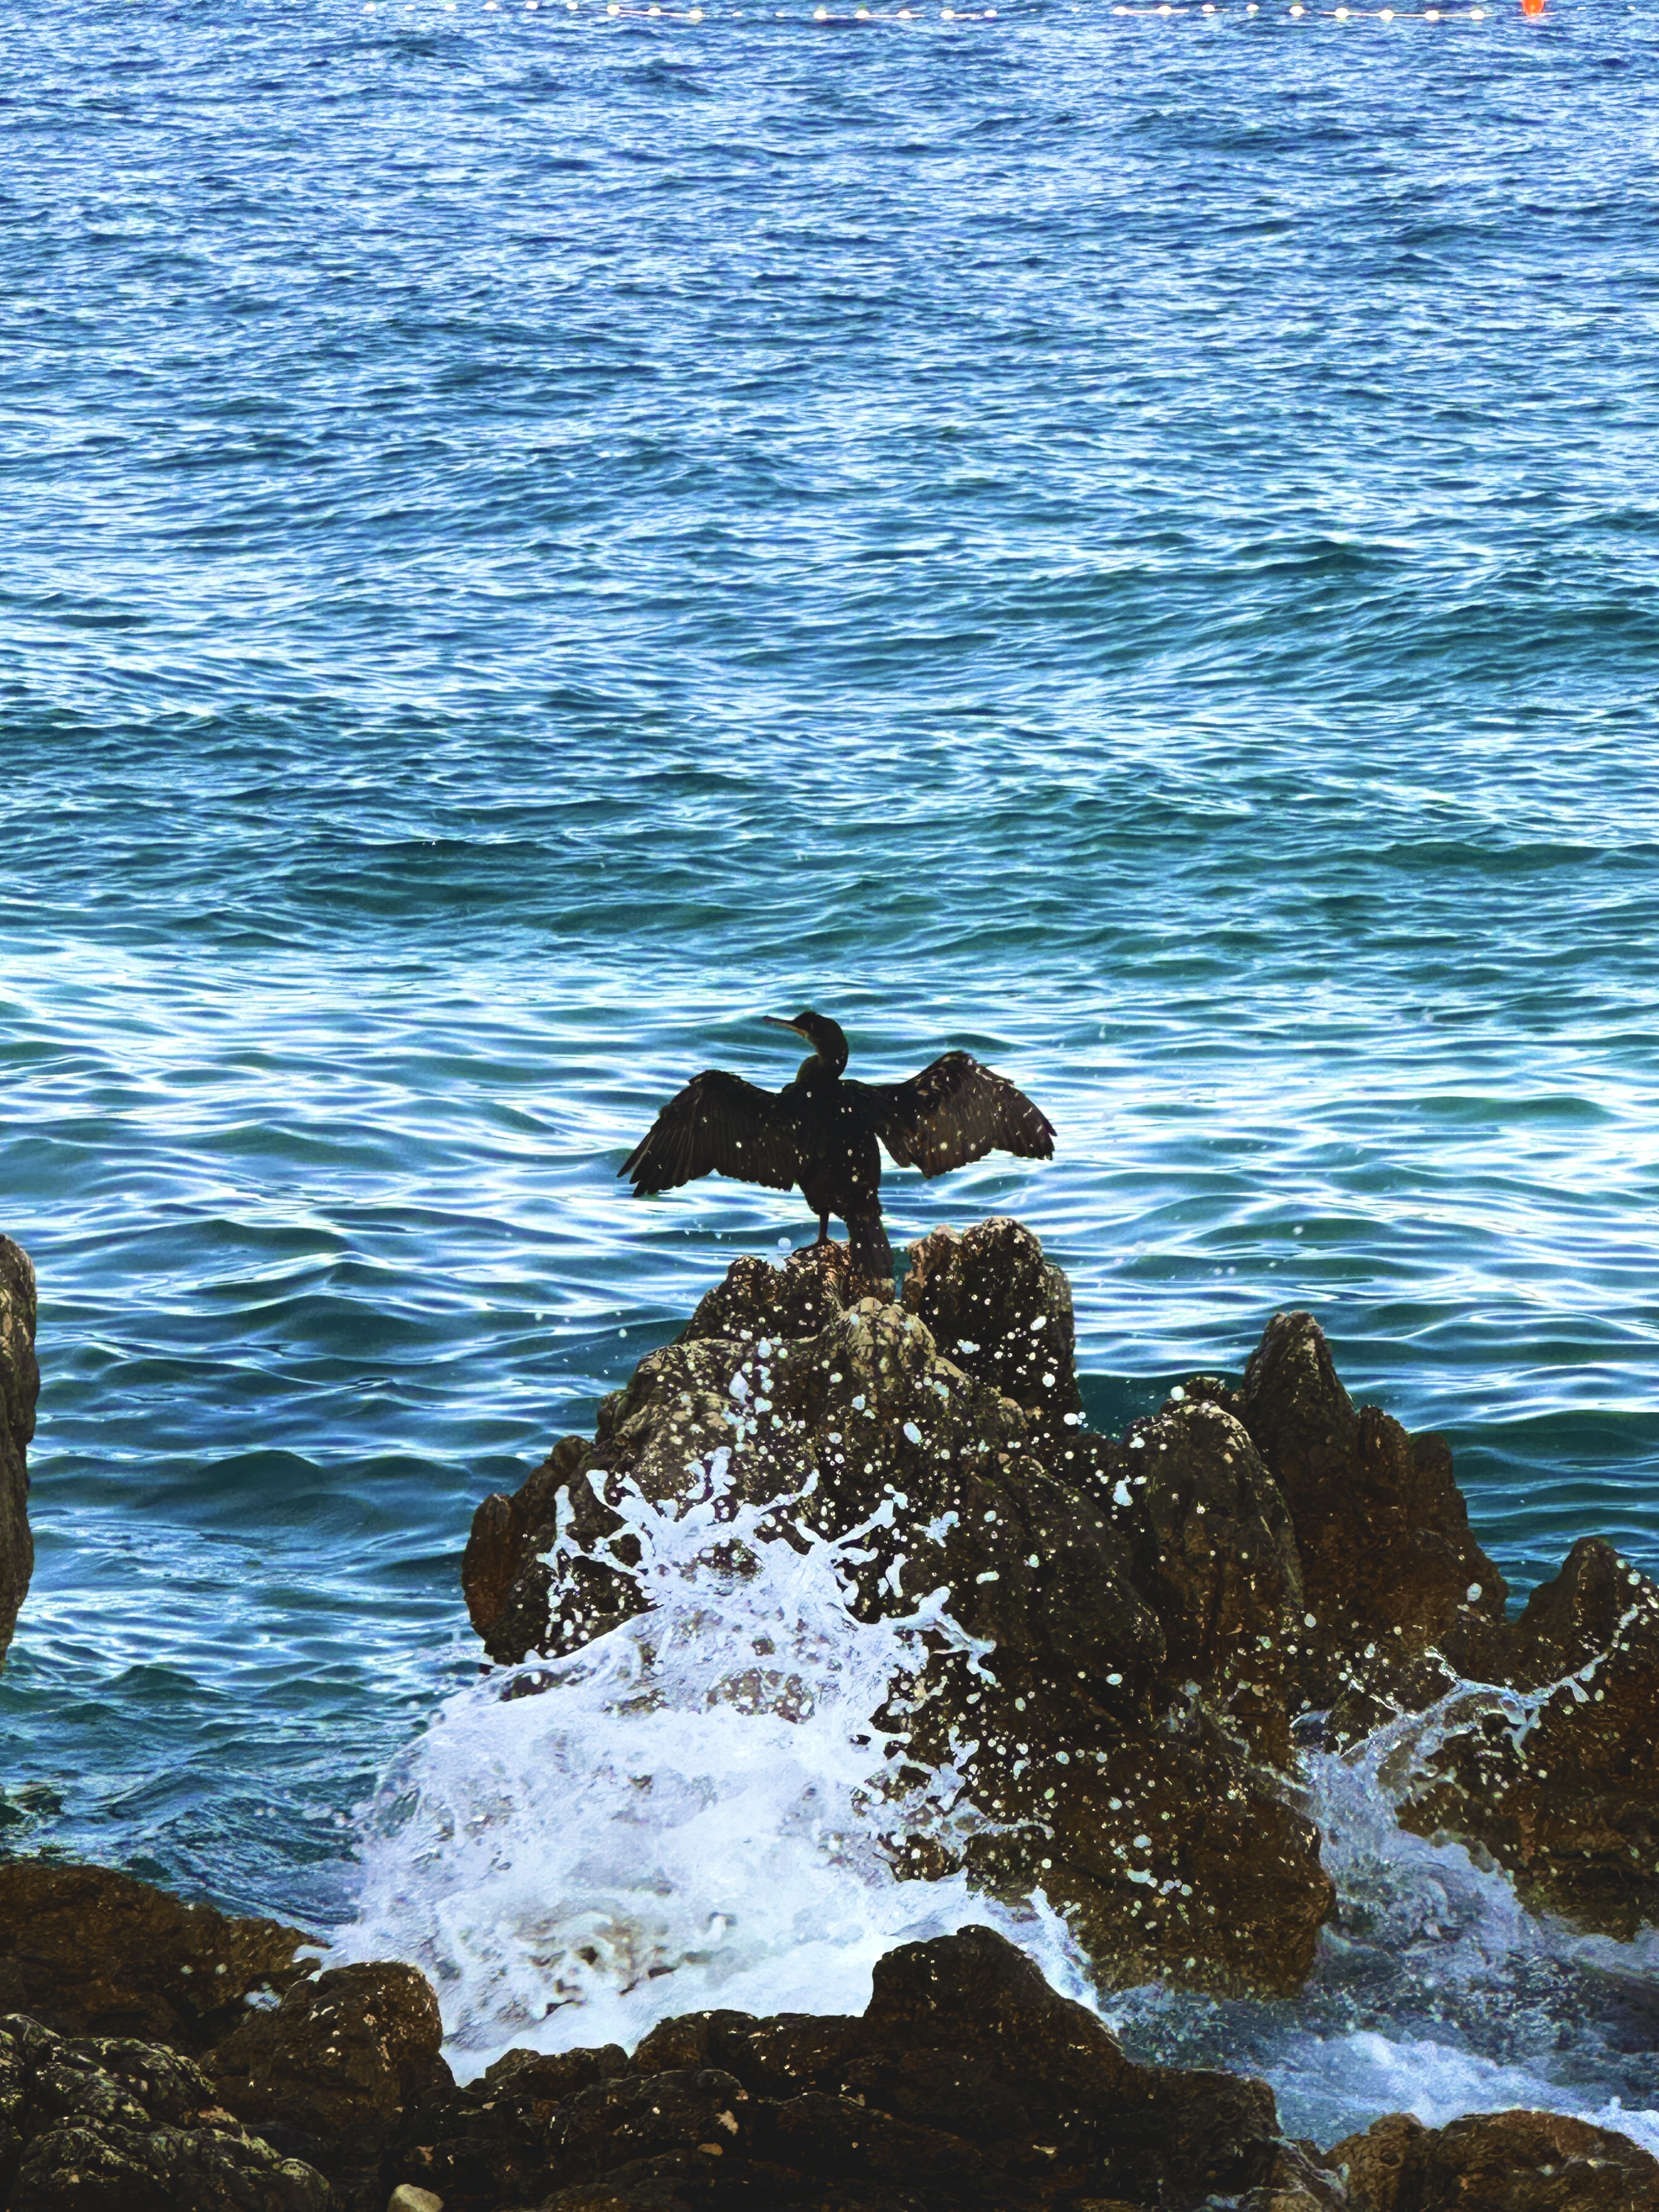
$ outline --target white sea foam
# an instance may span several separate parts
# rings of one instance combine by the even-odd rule
[[[869,1998],[872,1963],[893,1944],[988,1921],[1025,1945],[1058,1984],[1081,1994],[1085,1979],[1061,1926],[1039,1898],[1018,1914],[974,1894],[964,1877],[900,1880],[891,1838],[924,1835],[950,1844],[979,1824],[951,1766],[908,1788],[896,1781],[903,1740],[872,1726],[892,1682],[925,1664],[924,1631],[974,1652],[944,1611],[942,1590],[905,1621],[860,1622],[849,1608],[850,1567],[866,1528],[832,1544],[797,1528],[793,1543],[761,1536],[762,1512],[731,1499],[725,1454],[716,1453],[700,1499],[677,1515],[629,1492],[619,1509],[639,1544],[653,1607],[569,1657],[491,1679],[451,1698],[387,1778],[367,1826],[358,1921],[343,1933],[332,1958],[405,1957],[427,1969],[438,1989],[452,2063],[466,2077],[515,2043],[549,2051],[617,2039],[630,2047],[659,2018],[712,2005],[753,2010],[860,2011]]]
[[[1407,2111],[1433,2127],[1462,2113],[1529,2106],[1562,2112],[1622,2131],[1659,2154],[1659,2110],[1653,2097],[1650,2056],[1659,2021],[1659,1945],[1650,1930],[1630,1945],[1582,1934],[1523,1908],[1507,1877],[1456,1844],[1434,1844],[1399,1826],[1394,1808],[1426,1754],[1453,1728],[1510,1693],[1462,1683],[1431,1713],[1395,1721],[1347,1756],[1317,1752],[1308,1758],[1305,1808],[1322,1831],[1322,1858],[1338,1887],[1338,1905],[1309,1984],[1293,2002],[1219,2002],[1151,1989],[1115,1995],[1102,2008],[1133,2051],[1170,2063],[1229,2065],[1261,2074],[1275,2088],[1285,2130],[1328,2143],[1387,2112]]]

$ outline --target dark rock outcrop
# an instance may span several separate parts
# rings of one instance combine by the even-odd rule
[[[1577,1543],[1556,1579],[1534,1590],[1518,1621],[1484,1632],[1473,1649],[1455,1638],[1410,1668],[1364,1669],[1332,1717],[1339,1739],[1355,1742],[1403,1712],[1428,1715],[1393,1781],[1401,1823],[1427,1837],[1444,1836],[1484,1847],[1511,1874],[1523,1903],[1628,1942],[1644,1923],[1659,1924],[1659,1589],[1601,1539]]]
[[[846,2212],[956,2212],[956,2208],[1038,2212],[1056,2205],[1185,2206],[1267,2183],[1280,2154],[1272,2092],[1258,2081],[1133,2065],[1095,2016],[1054,1993],[1029,1960],[987,1929],[899,1948],[878,1964],[872,2003],[860,2019],[713,2012],[663,2023],[627,2062],[616,2050],[543,2060],[518,2053],[420,2118],[431,2137],[411,2143],[400,2172],[441,2197],[447,2212],[489,2212],[514,2201],[574,2208],[804,2207],[828,2203]]]
[[[1464,2117],[1431,2131],[1407,2115],[1391,2115],[1331,2148],[1325,2162],[1344,2179],[1353,2212],[1659,2212],[1659,2162],[1626,2137],[1570,2117],[1523,2110]]]
[[[1659,2212],[1659,2163],[1622,2136],[1558,2115],[1525,2112],[1468,2117],[1436,2131],[1395,2114],[1325,2152],[1279,2136],[1272,2092],[1258,2080],[1134,2063],[1093,2014],[1054,1993],[1024,1955],[987,1929],[898,1948],[877,1965],[871,2004],[859,2018],[711,2011],[662,2021],[629,2057],[617,2045],[550,2056],[514,2050],[462,2089],[440,2057],[437,2008],[428,1984],[410,1967],[382,1962],[330,1970],[291,1984],[278,2005],[235,2006],[236,2022],[199,2061],[155,2037],[60,2035],[28,2016],[0,2017],[0,2206],[6,2212],[374,2212],[439,2203],[446,2212],[1192,2212],[1225,2203],[1237,2212]],[[234,1952],[259,1948],[271,1923],[228,1923]],[[154,1893],[153,1925],[185,1909]]]
[[[702,1301],[688,1328],[602,1404],[594,1437],[568,1437],[515,1495],[487,1498],[476,1517],[464,1573],[471,1612],[492,1656],[506,1663],[572,1650],[641,1607],[636,1540],[616,1510],[629,1486],[658,1505],[706,1494],[718,1462],[732,1497],[837,1539],[891,1504],[893,1525],[861,1538],[858,1603],[866,1616],[902,1612],[943,1583],[953,1620],[993,1650],[982,1669],[937,1650],[921,1696],[876,1717],[905,1735],[916,1772],[951,1755],[994,1828],[965,1847],[970,1870],[1001,1894],[1044,1887],[1108,1979],[1286,1991],[1300,1984],[1331,1899],[1312,1831],[1287,1800],[1297,1715],[1332,1708],[1328,1741],[1344,1747],[1473,1681],[1494,1686],[1428,1731],[1388,1776],[1408,1826],[1482,1845],[1513,1872],[1527,1900],[1621,1936],[1659,1915],[1659,1594],[1606,1547],[1589,1542],[1510,1625],[1504,1577],[1474,1539],[1446,1445],[1348,1397],[1316,1322],[1304,1312],[1273,1316],[1238,1385],[1197,1376],[1120,1440],[1089,1432],[1079,1414],[1069,1291],[1029,1231],[1000,1219],[916,1244],[899,1301],[859,1296],[840,1246],[796,1254],[781,1270],[745,1257]]]
[[[1282,1495],[1295,1531],[1303,1579],[1304,1617],[1293,1654],[1302,1701],[1310,1707],[1328,1708],[1341,1692],[1351,1662],[1370,1644],[1387,1646],[1396,1657],[1419,1656],[1463,1624],[1502,1622],[1507,1591],[1503,1577],[1474,1540],[1444,1441],[1433,1434],[1413,1436],[1376,1407],[1356,1408],[1337,1376],[1328,1345],[1312,1315],[1288,1311],[1272,1317],[1233,1403]]]
[[[35,1352],[37,1301],[34,1273],[26,1253],[9,1239],[0,1235],[0,1659],[3,1658],[32,1577],[33,1550],[27,1515],[27,1448],[33,1438],[40,1379]]]
[[[862,1615],[904,1615],[943,1585],[957,1625],[991,1649],[978,1662],[938,1638],[921,1694],[899,1697],[878,1719],[908,1745],[913,1776],[953,1761],[990,1826],[965,1848],[969,1867],[994,1893],[1024,1896],[1042,1886],[1109,1978],[1290,1992],[1304,1978],[1334,1895],[1310,1823],[1285,1798],[1281,1772],[1291,1753],[1285,1648],[1301,1600],[1295,1540],[1280,1499],[1243,1427],[1220,1407],[1178,1404],[1120,1443],[1084,1431],[1079,1417],[1069,1291],[1027,1230],[995,1220],[957,1237],[942,1231],[915,1248],[902,1300],[854,1297],[840,1247],[798,1254],[782,1270],[739,1259],[677,1342],[645,1356],[625,1389],[603,1401],[593,1439],[567,1437],[515,1496],[486,1499],[476,1519],[463,1573],[469,1601],[490,1655],[507,1662],[574,1649],[645,1603],[630,1572],[638,1547],[616,1510],[629,1487],[659,1505],[708,1494],[718,1463],[729,1504],[777,1507],[780,1540],[793,1524],[833,1540],[863,1529],[853,1568]]]
[[[343,2212],[383,2212],[386,2158],[406,2110],[453,2088],[449,2069],[440,2055],[443,2030],[430,1983],[416,1969],[391,1962],[333,1968],[289,1986],[275,2009],[249,2011],[204,2062],[220,2099],[240,2119],[326,2173]]]
[[[242,2017],[251,1992],[283,1989],[306,1971],[295,1954],[311,1939],[271,1921],[228,1917],[204,1904],[185,1904],[132,1877],[100,1868],[23,1859],[0,1864],[0,2011],[22,2013],[63,2033],[137,2036],[199,2057]]]
[[[1075,1328],[1070,1286],[1061,1269],[1045,1259],[1036,1238],[1012,1219],[994,1217],[961,1233],[941,1227],[908,1249],[909,1267],[901,1291],[903,1306],[923,1321],[940,1352],[968,1374],[1019,1406],[1027,1416],[1032,1438],[1051,1449],[1065,1441],[1066,1431],[1081,1425],[1081,1401],[1075,1366]]]
[[[0,2017],[0,2202],[11,2212],[332,2212],[331,2192],[323,2176],[248,2133],[219,2104],[200,2069],[165,2046],[128,2039],[64,2039],[25,2016]]]

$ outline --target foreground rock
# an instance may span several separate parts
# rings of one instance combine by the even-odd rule
[[[37,1302],[34,1273],[25,1252],[9,1239],[0,1236],[0,1659],[3,1657],[32,1576],[33,1550],[27,1510],[28,1484],[26,1455],[33,1431],[40,1380],[35,1352]]]
[[[369,1963],[329,1970],[289,1987],[276,2009],[250,2011],[204,2062],[222,2103],[264,2138],[319,2167],[332,2184],[342,2212],[384,2212],[386,2166],[406,2113],[423,2104],[441,2104],[454,2087],[441,2053],[442,2031],[436,1999],[423,1974],[393,1963]]]
[[[1407,2115],[1393,2115],[1334,2146],[1326,2160],[1346,2181],[1349,2201],[1360,2212],[1659,2212],[1659,2162],[1625,2136],[1570,2118],[1527,2110],[1461,2118],[1438,2130],[1429,2130]]]
[[[333,2212],[331,2194],[323,2176],[247,2133],[217,2102],[201,2069],[169,2048],[129,2039],[64,2039],[25,2016],[0,2017],[0,2202],[11,2212]]]
[[[1226,2204],[1239,2212],[1659,2212],[1659,2163],[1625,2137],[1559,2116],[1518,2112],[1462,2119],[1436,2132],[1397,2114],[1324,2153],[1280,2137],[1272,2091],[1248,2077],[1135,2065],[1093,2014],[1055,1995],[1024,1956],[987,1929],[967,1929],[956,1936],[898,1948],[877,1966],[872,2002],[860,2019],[708,2012],[662,2023],[629,2058],[617,2046],[547,2057],[513,2051],[476,2083],[410,2114],[413,2134],[397,2172],[453,2212],[496,2212],[532,2204],[550,2212],[787,2212],[830,2204],[836,2212],[1188,2212]]]
[[[1058,2204],[1196,2205],[1218,2191],[1231,2197],[1267,2181],[1281,2155],[1272,2094],[1262,2083],[1218,2074],[1175,2072],[1133,2065],[1095,2016],[1054,1994],[1024,1956],[988,1929],[975,1929],[933,1942],[902,1947],[878,1965],[872,2004],[860,2019],[789,2015],[767,2021],[719,2011],[664,2023],[627,2059],[618,2049],[542,2059],[515,2052],[428,2116],[436,2139],[412,2145],[402,2173],[441,2197],[447,2212],[484,2212],[520,2202],[565,2208],[836,2205],[840,2212],[974,2205],[1034,2212]]]
[[[139,2037],[199,2057],[244,2016],[250,1995],[269,1995],[294,1983],[307,1971],[296,1954],[310,1942],[301,1932],[267,1920],[230,1917],[207,1905],[185,1904],[138,1880],[106,1869],[25,1859],[0,1865],[0,2012],[21,2013],[64,2034]]]
[[[1397,2114],[1325,2152],[1281,2138],[1271,2090],[1248,2077],[1136,2065],[1093,2014],[1054,1993],[1024,1955],[988,1929],[897,1948],[877,1965],[872,2002],[860,2017],[700,2013],[661,2023],[630,2057],[617,2045],[559,2055],[509,2051],[478,2082],[458,2089],[440,2053],[437,2004],[421,1974],[392,1962],[325,1970],[290,1983],[280,2001],[227,2007],[234,2022],[198,2061],[159,2038],[58,2034],[28,2016],[0,2016],[0,2212],[1659,2212],[1659,2164],[1622,2136],[1558,2116],[1522,2112],[1466,2118],[1435,2132]],[[222,1921],[222,1950],[245,1958],[267,1942],[271,1923]],[[185,1909],[153,1892],[152,1925]],[[70,1887],[91,1869],[41,1869]]]

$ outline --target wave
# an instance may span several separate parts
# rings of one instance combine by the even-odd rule
[[[438,1988],[452,2064],[469,2079],[514,2045],[547,2051],[638,2040],[659,2020],[691,2010],[858,2012],[868,2000],[872,1962],[892,1944],[988,1922],[1023,1946],[1057,1985],[1093,2007],[1138,2057],[1259,2071],[1276,2088],[1285,2131],[1328,2142],[1387,2112],[1407,2109],[1432,2126],[1460,2112],[1538,2104],[1615,2127],[1659,2151],[1659,2120],[1645,2057],[1659,2014],[1659,1940],[1589,1939],[1523,1910],[1501,1873],[1399,1828],[1392,1809],[1431,1723],[1411,1716],[1346,1756],[1310,1750],[1305,1806],[1320,1826],[1340,1901],[1307,1988],[1296,2001],[1220,2000],[1163,1990],[1103,1990],[1042,1892],[1012,1902],[978,1893],[963,1873],[907,1873],[915,1862],[949,1866],[953,1847],[985,1824],[953,1765],[904,1784],[896,1778],[902,1737],[876,1723],[894,1681],[911,1685],[926,1668],[927,1634],[970,1648],[935,1595],[908,1620],[861,1622],[849,1607],[850,1565],[865,1530],[832,1544],[765,1508],[731,1506],[717,1453],[703,1499],[678,1515],[629,1493],[619,1510],[642,1550],[655,1607],[568,1657],[498,1674],[453,1695],[389,1771],[362,1825],[358,1918],[335,1938],[334,1961],[396,1955],[424,1967]]]

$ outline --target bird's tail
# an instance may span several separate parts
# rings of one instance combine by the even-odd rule
[[[894,1274],[894,1255],[878,1212],[847,1217],[850,1261],[854,1273],[883,1286],[890,1294]]]

